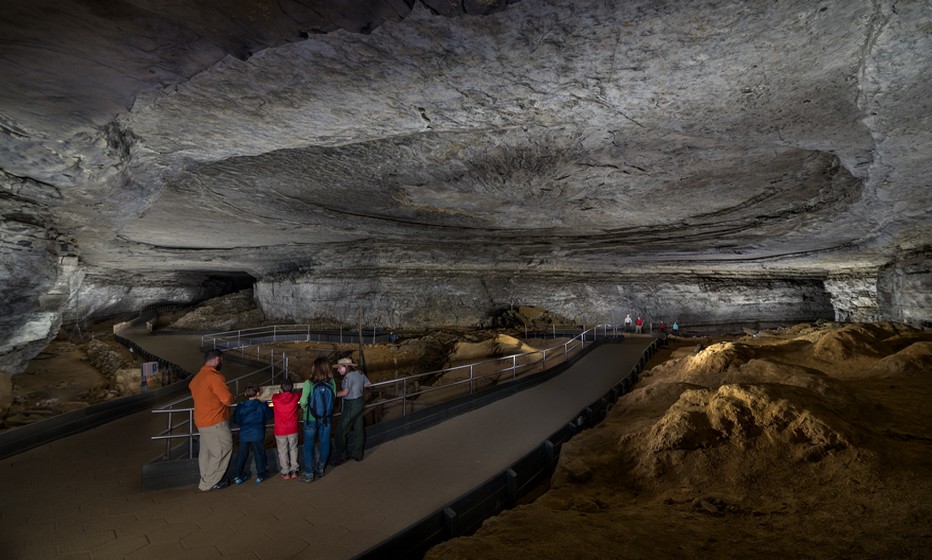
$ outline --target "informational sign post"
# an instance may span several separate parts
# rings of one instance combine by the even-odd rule
[[[149,380],[155,378],[158,374],[158,362],[144,362],[141,366],[141,389],[143,393],[148,390]]]

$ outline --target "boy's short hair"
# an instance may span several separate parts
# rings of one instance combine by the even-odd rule
[[[281,388],[282,392],[289,392],[293,390],[294,386],[292,381],[291,380],[287,380],[282,383]]]
[[[248,384],[243,394],[248,398],[252,398],[258,396],[258,390],[257,386],[253,384]]]

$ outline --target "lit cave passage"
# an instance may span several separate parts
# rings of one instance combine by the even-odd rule
[[[839,535],[835,549],[805,540],[779,552],[822,557],[917,557],[929,530],[927,464],[928,419],[912,396],[927,395],[928,341],[924,338],[932,320],[930,141],[930,15],[925,2],[629,3],[582,5],[546,0],[447,3],[436,0],[289,2],[245,1],[231,7],[204,0],[163,7],[127,0],[105,4],[66,0],[47,5],[11,0],[0,23],[0,194],[0,410],[6,418],[17,405],[15,390],[57,342],[148,309],[236,301],[237,315],[218,309],[211,328],[294,322],[423,330],[486,326],[505,309],[539,309],[577,324],[618,323],[627,313],[695,328],[692,334],[757,333],[755,340],[693,341],[660,370],[615,411],[652,427],[642,434],[611,427],[583,438],[563,457],[542,506],[594,520],[618,516],[621,501],[644,500],[643,539],[672,543],[654,553],[719,557],[727,537],[709,537],[725,519],[738,523],[744,543],[758,542],[753,523],[778,534],[834,508],[861,514],[842,528],[830,519],[813,534]],[[872,479],[878,501],[836,500],[805,486],[759,496],[741,485],[765,478],[767,464],[807,470],[830,490]],[[581,488],[613,469],[631,473],[639,488],[610,487],[613,499]],[[635,466],[589,457],[583,445],[614,446],[620,457],[639,457]],[[682,542],[658,537],[645,527],[679,516]],[[557,529],[563,520],[530,516],[490,524]],[[701,494],[704,473],[721,466],[726,485]],[[604,552],[614,541],[608,528],[592,541]],[[762,413],[768,404],[787,407],[779,419]],[[692,481],[680,494],[667,487],[673,479]],[[641,549],[630,542],[617,557],[636,557]],[[774,353],[758,348],[769,336]]]

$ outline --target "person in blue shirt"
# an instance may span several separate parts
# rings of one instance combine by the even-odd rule
[[[256,485],[267,479],[269,474],[264,442],[266,425],[273,416],[272,412],[267,403],[258,400],[258,389],[255,385],[251,384],[246,387],[244,394],[247,400],[237,405],[234,414],[234,421],[240,427],[239,436],[239,448],[234,461],[234,483],[240,485],[251,478],[246,466],[250,450],[253,452],[256,469]]]

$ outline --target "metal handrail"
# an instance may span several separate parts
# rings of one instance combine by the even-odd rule
[[[539,367],[541,372],[546,371],[549,351],[551,367],[567,361],[585,347],[588,336],[595,342],[602,328],[602,336],[617,335],[617,327],[610,325],[598,325],[581,332],[562,344],[540,350],[484,360],[479,362],[411,375],[391,380],[371,384],[367,391],[373,401],[365,405],[363,414],[372,413],[375,408],[381,408],[380,417],[385,416],[385,410],[396,407],[400,403],[402,416],[409,414],[409,408],[413,410],[417,398],[434,392],[468,385],[468,395],[476,394],[484,380],[493,379],[496,384],[506,372],[510,372],[509,382],[516,381],[519,373],[531,372],[531,368]],[[170,403],[164,408],[151,410],[154,414],[168,414],[168,427],[150,439],[155,440],[166,440],[166,449],[163,458],[168,459],[171,455],[172,441],[187,437],[188,457],[193,456],[193,439],[196,434],[193,418],[193,407],[175,408],[179,404],[192,399],[188,396]],[[438,385],[432,385],[422,389],[419,384],[421,380],[434,377],[441,379],[452,372],[469,370],[469,377]],[[238,394],[239,382],[267,369],[263,368],[227,382],[228,386],[236,383],[237,390],[233,394]],[[186,414],[186,419],[177,424],[173,424],[173,414]],[[264,332],[258,329],[247,329],[220,334],[239,333],[247,331],[268,333],[268,326]],[[282,352],[282,363],[287,366],[287,356]],[[497,367],[503,362],[511,362],[509,367]],[[174,433],[178,429],[187,427],[186,432]],[[272,368],[272,385],[275,377],[273,363]],[[430,407],[443,401],[424,404]],[[540,353],[539,361],[531,358]],[[559,350],[558,359],[551,357]],[[458,393],[448,398],[463,396]],[[416,387],[410,393],[408,387]],[[397,388],[400,384],[400,396]],[[390,392],[389,387],[396,389]]]
[[[201,347],[205,349],[227,349],[253,346],[260,342],[272,343],[298,341],[310,342],[315,336],[319,343],[325,337],[337,338],[340,343],[358,341],[361,334],[357,331],[342,327],[331,329],[312,329],[311,324],[294,324],[290,325],[273,325],[206,334],[201,337]],[[368,327],[362,330],[362,338],[366,340],[371,339],[374,344],[379,338],[388,339],[391,330],[378,327]]]
[[[263,342],[268,343],[287,342],[301,340],[309,342],[316,336],[318,342],[322,341],[323,337],[334,337],[338,340],[327,342],[353,343],[359,340],[359,331],[342,327],[328,329],[314,328],[309,324],[283,324],[279,325],[270,325],[206,334],[201,337],[201,349],[229,349],[253,346]],[[362,338],[366,340],[371,339],[373,343],[380,339],[388,339],[395,330],[382,327],[367,327],[362,330]],[[585,325],[574,324],[570,325],[561,325],[551,324],[549,334],[555,338],[559,330],[586,331]],[[526,337],[530,334],[528,326],[524,328]]]
[[[197,433],[193,418],[193,406],[185,407],[178,407],[179,404],[192,401],[192,397],[189,395],[170,402],[161,408],[153,409],[152,414],[168,414],[166,429],[149,438],[154,441],[165,440],[166,446],[163,458],[170,459],[173,441],[179,439],[186,438],[188,442],[188,457],[193,456],[193,439]],[[273,359],[272,364],[225,382],[235,396],[240,394],[240,384],[249,381],[254,381],[257,376],[267,372],[271,384],[275,384],[276,376],[283,376],[287,374],[287,357],[282,352],[282,360],[276,363]],[[175,423],[175,414],[182,414],[185,420]],[[176,431],[186,427],[186,432],[176,433]],[[280,366],[276,373],[276,365]]]

